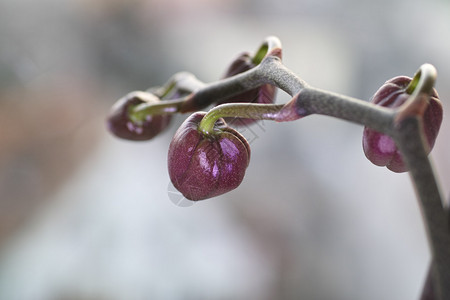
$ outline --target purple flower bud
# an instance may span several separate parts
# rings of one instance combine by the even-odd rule
[[[393,139],[386,135],[369,128],[365,126],[363,136],[363,149],[366,156],[371,162],[378,166],[385,166],[392,171],[397,172],[406,172],[407,168],[397,147]],[[385,107],[395,108],[400,106],[411,96],[405,91],[412,79],[405,76],[399,76],[387,81],[375,94],[372,98],[371,102],[378,105]],[[430,152],[434,144],[442,121],[443,113],[443,109],[436,90],[433,89],[428,105],[425,110],[423,117],[424,132],[427,140]]]
[[[132,92],[117,101],[113,106],[107,120],[108,129],[116,136],[123,139],[138,141],[150,140],[164,130],[169,124],[171,119],[171,115],[159,115],[149,116],[143,121],[138,124],[134,122],[130,119],[129,112],[135,107],[143,103],[159,103],[159,98],[150,93],[138,92]]]
[[[197,112],[188,117],[175,134],[173,139],[169,147],[168,160],[168,169],[170,178],[174,186],[188,199],[196,201],[205,199],[217,196],[232,190],[238,187],[242,181],[250,159],[250,148],[247,142],[243,136],[235,130],[229,127],[223,119],[219,119],[214,126],[214,132],[209,136],[205,136],[198,129],[199,124],[206,112]]]
[[[269,104],[274,102],[274,99],[276,95],[276,87],[272,85],[268,84],[263,84],[262,86],[231,97],[220,101],[216,104],[218,105],[226,103],[236,103],[240,102]],[[235,59],[226,72],[223,78],[227,78],[249,70],[257,66],[249,52],[246,52],[241,54]],[[239,118],[234,123],[233,121],[233,125],[245,125],[255,122],[251,119]],[[281,58],[281,49],[277,48],[269,55],[274,55]]]

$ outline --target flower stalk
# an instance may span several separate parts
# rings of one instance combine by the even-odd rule
[[[196,130],[204,136],[219,135],[225,126],[221,118],[235,117],[259,120],[292,121],[314,114],[326,115],[345,120],[368,127],[392,138],[399,149],[408,168],[419,202],[425,225],[432,256],[431,273],[434,292],[438,300],[450,299],[450,239],[448,210],[444,207],[436,176],[428,158],[429,146],[424,129],[423,112],[429,103],[436,77],[436,69],[431,65],[425,64],[420,67],[405,90],[411,96],[398,108],[385,107],[362,100],[318,89],[310,86],[281,62],[281,44],[277,38],[269,37],[264,42],[251,60],[256,66],[238,74],[207,84],[201,82],[188,73],[181,73],[174,77],[163,87],[148,91],[153,93],[164,100],[156,103],[142,103],[130,109],[129,116],[132,121],[137,123],[145,121],[149,116],[191,112],[203,109],[211,105],[267,84],[273,85],[289,94],[293,98],[285,104],[236,103],[222,104],[213,108],[200,119],[198,114],[195,122]],[[233,131],[233,141],[243,142]],[[190,133],[197,138],[202,139],[195,134]],[[230,129],[225,129],[229,135]],[[175,154],[172,159],[177,159]]]
[[[231,103],[229,104],[223,104],[216,107],[210,110],[203,118],[199,125],[199,131],[205,135],[209,135],[214,134],[213,128],[216,121],[221,118],[233,117],[234,118],[246,118],[256,120],[275,120],[280,112],[284,105],[282,104],[264,104],[242,103]]]

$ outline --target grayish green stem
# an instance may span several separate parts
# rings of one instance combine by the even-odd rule
[[[427,145],[425,137],[422,128],[421,120],[416,117],[411,117],[403,120],[396,126],[398,130],[394,138],[410,170],[409,172],[417,195],[424,220],[432,257],[431,273],[436,296],[440,299],[450,299],[450,236],[448,228],[448,215],[443,206],[442,198],[434,173],[433,169],[427,156],[425,145]]]
[[[208,84],[204,84],[185,75],[184,91],[191,94],[182,99],[166,101],[154,105],[144,104],[136,108],[133,113],[136,120],[141,120],[147,113],[170,113],[195,111],[221,100],[255,88],[267,83],[274,85],[294,97],[296,111],[301,117],[310,114],[321,114],[335,117],[373,128],[394,138],[410,170],[410,175],[417,194],[424,219],[433,259],[432,267],[433,281],[439,299],[444,300],[450,299],[450,237],[448,227],[448,218],[433,170],[427,156],[425,140],[421,124],[422,120],[414,116],[410,117],[407,109],[411,104],[406,102],[404,106],[396,110],[378,106],[359,99],[349,97],[310,87],[308,84],[283,65],[277,56],[265,56],[257,67],[232,77]],[[267,107],[248,104],[232,104],[213,109],[203,124],[203,129],[206,133],[210,132],[217,118],[228,116],[275,119],[276,112],[283,108],[283,104],[270,107],[275,111],[265,111]],[[411,102],[421,93],[429,94],[436,76],[434,67],[430,65],[423,65],[420,69],[407,89],[412,95]],[[266,51],[263,45],[261,49],[261,57]],[[175,82],[181,82],[180,78],[175,78]],[[166,92],[161,96],[168,96]],[[268,43],[269,48],[274,46]]]

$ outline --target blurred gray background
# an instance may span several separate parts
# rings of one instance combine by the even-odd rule
[[[440,177],[443,193],[448,196],[450,189],[449,131],[450,67],[450,2],[442,0],[416,1],[299,0],[209,0],[94,0],[0,0],[0,299],[11,300],[276,299],[377,299],[409,300],[418,298],[430,259],[420,212],[407,174],[394,174],[367,161],[361,147],[362,127],[324,116],[311,116],[296,122],[277,124],[266,121],[242,130],[252,145],[252,159],[244,180],[239,188],[223,196],[193,204],[183,201],[170,184],[166,167],[167,148],[173,133],[186,116],[177,116],[168,131],[150,142],[138,143],[116,139],[105,130],[105,117],[114,101],[132,90],[141,90],[164,83],[174,72],[188,70],[207,83],[220,78],[233,58],[242,51],[255,51],[266,36],[275,34],[283,42],[283,62],[311,85],[367,100],[388,79],[397,75],[412,75],[422,63],[433,63],[438,70],[437,89],[443,101],[445,114],[441,132],[431,156]],[[285,102],[290,98],[280,91],[277,102]]]

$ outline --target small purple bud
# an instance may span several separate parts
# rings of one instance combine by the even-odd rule
[[[238,103],[242,102],[251,103],[257,103],[268,104],[273,103],[276,95],[276,87],[272,85],[268,84],[263,84],[262,86],[231,97],[220,101],[216,104],[218,105],[226,103]],[[223,78],[227,78],[242,73],[251,69],[257,66],[257,63],[254,62],[252,56],[247,52],[241,54],[235,59],[226,72]],[[254,122],[256,120],[242,118],[238,118],[237,120],[233,121],[233,125],[246,125]],[[271,53],[265,55],[273,55],[281,58],[282,53],[280,48],[276,48]],[[226,119],[230,122],[230,117]]]
[[[242,181],[250,159],[250,148],[247,142],[243,136],[235,130],[229,127],[223,119],[219,119],[214,126],[214,132],[209,136],[205,136],[198,129],[200,121],[206,113],[204,112],[196,112],[186,119],[177,131],[169,147],[168,160],[168,169],[170,178],[173,184],[186,198],[194,201],[201,200],[217,196],[230,191],[238,187]]]
[[[143,103],[157,103],[161,100],[153,94],[141,92],[132,92],[117,101],[113,106],[107,119],[107,123],[109,131],[119,138],[137,141],[142,141],[151,139],[164,130],[169,124],[171,119],[171,115],[159,115],[149,116],[143,121],[138,124],[134,122],[130,119],[129,112],[135,107]]]
[[[369,128],[365,126],[363,136],[363,149],[366,156],[371,162],[378,166],[385,166],[392,171],[398,173],[407,171],[407,168],[402,158],[402,156],[393,139],[386,135]],[[398,76],[386,82],[373,96],[371,102],[378,105],[385,107],[395,108],[401,106],[410,96],[406,90],[412,79],[405,76]],[[433,148],[443,117],[443,108],[436,90],[433,90],[423,116],[424,131],[429,147],[429,152]]]

